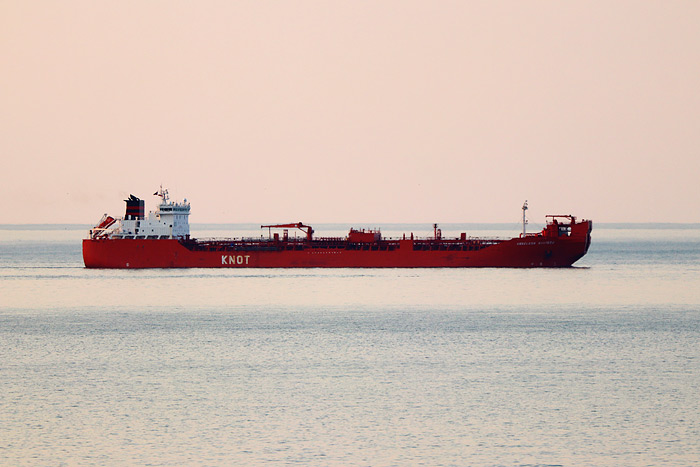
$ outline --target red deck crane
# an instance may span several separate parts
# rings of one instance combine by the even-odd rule
[[[269,225],[261,225],[261,228],[269,228],[267,229],[276,228],[281,228],[285,229],[292,228],[296,228],[300,230],[305,233],[308,241],[312,241],[312,236],[314,231],[312,227],[304,224],[300,222],[296,223],[281,224]]]

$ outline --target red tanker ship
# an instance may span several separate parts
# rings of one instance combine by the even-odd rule
[[[144,201],[132,195],[127,200],[126,214],[121,220],[105,215],[83,242],[83,257],[87,268],[372,268],[483,267],[568,267],[586,254],[591,242],[592,220],[577,221],[572,215],[549,215],[544,229],[537,233],[525,233],[527,202],[523,205],[523,234],[511,239],[468,238],[464,232],[459,238],[444,238],[435,223],[433,238],[414,238],[412,234],[396,239],[383,238],[378,230],[350,230],[346,237],[315,238],[311,227],[302,223],[263,225],[269,232],[268,239],[198,239],[190,237],[188,218],[190,213],[190,203],[170,202],[167,191],[162,188],[154,194],[162,197],[158,209],[145,216]],[[300,229],[305,235],[299,238],[289,236],[289,229]],[[273,231],[281,228],[282,234]]]

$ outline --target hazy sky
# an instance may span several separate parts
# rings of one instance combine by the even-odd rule
[[[192,205],[191,222],[372,222],[517,222],[523,200],[529,199],[531,221],[540,222],[546,213],[569,213],[603,222],[700,222],[700,2],[658,1],[347,1],[50,1],[0,0],[0,193],[2,204],[0,223],[95,223],[104,212],[122,216],[129,192],[146,199],[147,208],[154,208],[153,193],[162,182],[176,199],[188,198]]]

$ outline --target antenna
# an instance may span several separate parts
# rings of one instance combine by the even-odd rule
[[[158,196],[162,198],[162,204],[166,204],[167,203],[169,198],[167,189],[164,190],[161,183],[159,190],[154,193],[155,196]]]
[[[528,203],[526,199],[522,207],[523,214],[522,215],[522,224],[523,228],[522,235],[523,237],[526,236],[526,226],[528,222],[527,218],[526,217],[526,212],[528,209]]]

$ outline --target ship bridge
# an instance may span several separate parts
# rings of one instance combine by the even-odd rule
[[[127,207],[124,218],[118,219],[116,225],[107,232],[107,227],[112,226],[113,222],[103,227],[100,232],[99,237],[108,237],[117,239],[140,238],[161,239],[166,238],[188,238],[190,234],[189,224],[190,204],[186,199],[182,202],[175,202],[170,200],[168,190],[161,188],[153,194],[160,197],[161,201],[155,211],[150,211],[146,217],[144,213],[144,201],[133,195],[126,199]],[[103,218],[101,225],[105,222]]]

